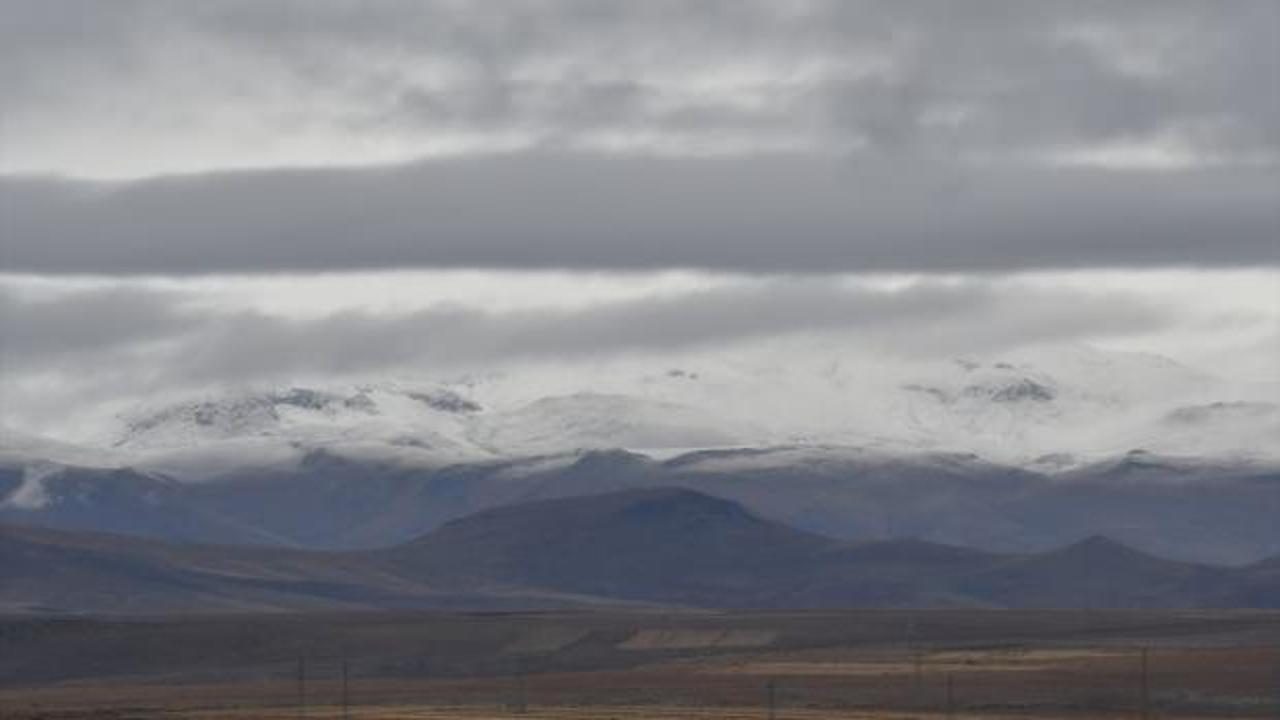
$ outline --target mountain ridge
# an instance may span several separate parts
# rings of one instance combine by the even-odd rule
[[[182,397],[122,406],[62,443],[13,440],[29,450],[81,461],[95,451],[103,460],[201,477],[226,469],[276,462],[319,447],[346,448],[424,466],[612,447],[690,451],[703,448],[825,444],[876,447],[898,452],[972,451],[1006,464],[1027,465],[1049,454],[1088,460],[1137,448],[1215,458],[1246,454],[1280,459],[1280,387],[1224,381],[1160,357],[1077,348],[1065,352],[965,358],[917,366],[855,367],[839,356],[726,363],[705,358],[697,364],[655,373],[651,366],[604,366],[567,377],[498,373],[477,377],[364,378],[341,382],[283,382],[248,388],[210,388]],[[79,438],[84,452],[64,445]]]
[[[915,607],[958,606],[1027,608],[1276,607],[1280,598],[1273,590],[1280,575],[1269,562],[1241,568],[1213,567],[1158,558],[1106,539],[1088,539],[1046,553],[996,554],[912,539],[852,544],[804,532],[754,514],[737,503],[683,488],[646,488],[517,504],[457,519],[411,542],[375,550],[341,552],[171,543],[124,536],[0,525],[0,559],[8,571],[0,590],[0,606],[11,612],[141,613],[203,611],[454,607],[487,608],[585,607],[620,604],[716,608]]]
[[[437,468],[416,468],[321,450],[311,451],[299,466],[230,473],[212,481],[186,482],[152,471],[81,468],[74,466],[0,464],[0,521],[75,530],[113,530],[163,539],[333,549],[373,548],[404,542],[457,518],[490,508],[527,501],[645,487],[678,486],[733,500],[754,512],[804,530],[844,540],[861,542],[907,536],[998,552],[1030,552],[1051,549],[1089,535],[1104,534],[1158,555],[1225,564],[1249,563],[1280,553],[1280,465],[1165,458],[1155,463],[1134,454],[1052,475],[992,463],[965,453],[898,454],[861,448],[795,446],[704,450],[662,459],[620,449],[458,463]]]

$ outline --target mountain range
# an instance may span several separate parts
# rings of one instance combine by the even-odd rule
[[[1253,562],[1280,553],[1280,466],[1253,462],[1173,458],[1138,452],[1055,473],[991,463],[972,455],[944,453],[899,454],[855,448],[797,446],[696,451],[664,459],[622,450],[598,450],[424,467],[313,450],[294,466],[242,469],[200,483],[135,468],[91,468],[54,464],[0,465],[0,522],[81,531],[111,532],[181,542],[266,545],[307,549],[368,549],[406,542],[459,517],[503,505],[627,489],[676,486],[736,501],[758,514],[803,530],[850,542],[913,538],[998,552],[1037,552],[1103,534],[1148,552],[1193,561],[1235,564]]]
[[[143,468],[197,480],[248,466],[291,464],[315,448],[421,466],[538,456],[576,450],[621,448],[645,452],[798,445],[858,447],[902,454],[922,452],[975,453],[991,461],[1024,467],[1049,456],[1060,465],[1081,465],[1137,449],[1163,455],[1280,460],[1280,384],[1225,380],[1159,356],[1080,349],[989,358],[962,357],[926,365],[878,363],[858,355],[828,354],[734,357],[696,356],[674,367],[611,364],[571,369],[530,367],[477,375],[306,381],[247,387],[220,387],[103,407],[104,414],[70,417],[39,427],[0,427],[0,456],[21,456],[81,465]]]
[[[1138,553],[1206,566],[1247,567],[1280,555],[1280,406],[1275,386],[1225,382],[1160,357],[1082,349],[1046,357],[956,360],[936,367],[875,368],[831,358],[794,358],[779,366],[723,362],[665,369],[616,367],[576,377],[557,374],[356,382],[230,389],[128,407],[94,430],[51,437],[0,427],[0,519],[13,533],[64,532],[102,538],[104,549],[128,542],[181,546],[244,546],[275,553],[376,554],[446,532],[453,522],[508,507],[537,507],[545,501],[674,487],[731,502],[756,518],[845,547],[836,554],[885,543],[922,543],[1011,558],[1037,558],[1101,535]],[[1037,598],[1029,581],[1010,581],[1008,596],[951,585],[919,595],[920,602],[1034,603],[1069,597],[1075,587],[1027,570],[1047,595]],[[397,576],[414,605],[427,590],[435,603],[466,603],[474,590]],[[513,582],[517,597],[604,597],[598,587],[551,584]],[[1256,577],[1233,590],[1247,604],[1271,603],[1273,585]],[[660,602],[705,601],[690,588],[686,596],[662,595]],[[997,577],[964,575],[987,590]],[[439,562],[440,553],[423,551],[415,562]],[[466,557],[469,546],[455,541],[451,553]],[[1096,602],[1099,588],[1080,598]]]
[[[0,591],[0,608],[10,612],[82,612],[119,614],[210,611],[464,607],[475,608],[577,607],[616,605],[721,608],[916,607],[1101,608],[1280,607],[1280,557],[1238,568],[1164,560],[1099,536],[1043,553],[999,554],[916,540],[846,543],[767,520],[733,502],[686,489],[651,488],[524,503],[483,511],[448,523],[410,542],[375,550],[328,552],[245,546],[195,545],[96,533],[83,533],[0,525],[0,564],[7,570]]]

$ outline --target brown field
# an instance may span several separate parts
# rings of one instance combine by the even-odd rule
[[[768,718],[789,719],[1024,718],[1143,718],[1143,652],[1146,656],[1146,705],[1152,718],[1280,718],[1280,615],[1270,613],[1027,612],[853,612],[843,613],[692,613],[384,614],[364,616],[293,616],[92,622],[65,627],[26,619],[0,622],[0,717],[9,720],[115,718],[194,718],[208,720],[263,718],[463,719],[531,718],[669,720]],[[345,715],[341,677],[344,661],[348,670]],[[302,656],[304,681],[297,680]]]

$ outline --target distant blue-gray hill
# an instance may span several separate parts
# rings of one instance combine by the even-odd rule
[[[1155,555],[1207,563],[1246,565],[1280,553],[1280,469],[1267,465],[1183,460],[1136,452],[1053,475],[988,462],[971,455],[939,453],[895,455],[860,454],[843,448],[764,448],[694,452],[663,461],[620,449],[418,468],[312,451],[297,467],[235,471],[203,483],[182,482],[155,472],[56,466],[33,479],[29,467],[0,465],[0,522],[68,530],[110,532],[172,541],[340,550],[380,548],[412,540],[452,520],[491,508],[538,500],[650,487],[681,487],[736,501],[754,513],[801,530],[851,542],[912,538],[1000,553],[1038,553],[1101,534]]]
[[[322,551],[249,546],[199,545],[98,533],[74,532],[10,525],[0,526],[0,611],[131,614],[202,611],[421,608],[541,608],[628,605],[728,608],[913,607],[1100,608],[1280,607],[1280,558],[1238,568],[1165,560],[1099,536],[1039,554],[992,553],[911,539],[863,543],[842,542],[764,519],[734,502],[682,488],[646,488],[523,503],[483,511],[451,522],[413,541],[376,550]]]

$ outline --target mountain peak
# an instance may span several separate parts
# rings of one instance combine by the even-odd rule
[[[523,503],[490,510],[456,520],[404,546],[386,552],[396,562],[411,567],[429,581],[552,588],[578,593],[706,605],[716,589],[748,578],[776,576],[801,564],[834,542],[756,516],[734,502],[687,489],[660,487]]]
[[[1139,572],[1159,568],[1170,568],[1182,563],[1157,557],[1132,547],[1106,535],[1094,534],[1076,542],[1038,556],[1040,560],[1059,567],[1074,566],[1086,567],[1095,572],[1115,571],[1120,572]]]
[[[620,466],[635,466],[646,465],[654,461],[647,455],[620,448],[611,448],[609,449],[588,449],[580,451],[577,459],[573,464],[576,469],[608,469]]]
[[[1130,553],[1137,553],[1138,551],[1105,534],[1093,534],[1059,549],[1057,552],[1066,553],[1096,554],[1125,552]]]

